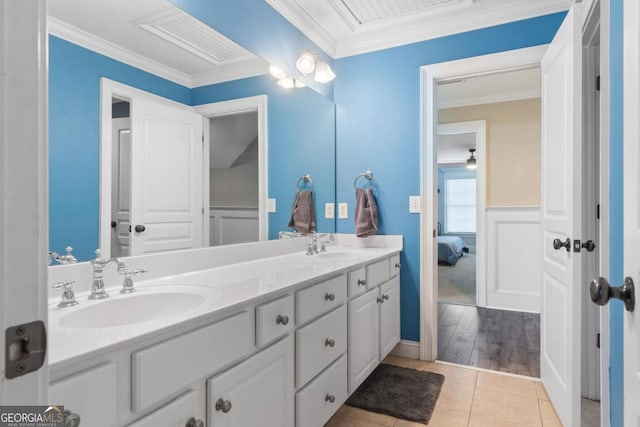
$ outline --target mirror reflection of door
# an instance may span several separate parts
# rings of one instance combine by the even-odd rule
[[[126,100],[112,97],[112,179],[111,226],[112,231],[111,246],[111,255],[115,257],[129,256],[130,196],[130,170],[131,166],[130,127],[130,103]]]
[[[214,246],[239,243],[255,242],[259,240],[259,196],[259,183],[258,178],[259,166],[258,111],[251,111],[209,118],[210,132],[210,245]]]

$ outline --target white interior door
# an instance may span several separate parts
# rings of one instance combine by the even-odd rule
[[[185,108],[150,101],[133,97],[131,101],[131,222],[130,247],[131,255],[161,251],[201,247],[203,238],[203,164],[202,160],[203,146],[203,117]]]
[[[625,88],[624,105],[624,260],[624,274],[633,279],[636,289],[640,283],[640,183],[640,148],[640,126],[638,122],[640,111],[640,55],[638,51],[640,47],[640,7],[637,0],[626,0],[624,4],[624,84]],[[635,291],[636,306],[633,312],[625,311],[624,324],[624,426],[640,427],[640,356],[640,313],[637,306],[638,292]]]
[[[111,221],[111,256],[116,257],[129,256],[129,228],[131,224],[130,217],[130,175],[131,171],[130,122],[130,118],[117,118],[112,120],[112,177],[113,181],[112,186],[111,208],[112,212]]]
[[[581,5],[577,4],[572,7],[545,54],[541,64],[542,104],[542,193],[543,255],[541,336],[541,377],[559,416],[565,426],[580,426],[580,400],[581,290],[581,270],[580,253],[573,252],[573,239],[580,239],[581,227],[581,152],[582,148],[581,131],[582,90],[581,29]],[[569,242],[566,248],[554,249],[554,239]]]

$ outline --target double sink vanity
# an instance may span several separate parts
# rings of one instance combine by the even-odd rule
[[[128,270],[144,269],[149,272],[135,279],[134,292],[120,293],[122,280],[115,268],[103,270],[108,298],[88,300],[92,271],[90,262],[49,268],[50,285],[74,279],[78,305],[58,307],[59,295],[50,298],[49,327],[50,402],[60,404],[80,418],[81,426],[130,426],[243,427],[258,425],[265,427],[322,426],[349,397],[400,340],[400,303],[399,254],[402,250],[402,236],[374,236],[362,240],[350,235],[338,235],[325,252],[306,255],[307,238],[299,238],[138,256],[125,259]]]

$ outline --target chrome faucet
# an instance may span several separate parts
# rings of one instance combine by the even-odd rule
[[[65,248],[67,254],[63,255],[59,255],[58,253],[51,251],[48,252],[48,265],[51,265],[52,261],[54,260],[63,265],[77,263],[77,260],[71,253],[73,249],[70,245]]]
[[[96,258],[90,262],[93,269],[93,278],[91,292],[87,299],[103,299],[109,297],[109,296],[104,289],[103,273],[103,269],[111,263],[116,263],[118,271],[122,271],[126,270],[126,266],[122,260],[118,258],[102,258],[100,249],[95,250]]]
[[[319,234],[314,232],[309,234],[309,241],[307,247],[306,255],[312,255],[317,254],[321,252],[326,252],[326,246],[329,242],[334,240],[334,235],[330,233],[321,233]],[[328,240],[320,241],[320,251],[318,248],[318,239],[322,239],[328,237]]]

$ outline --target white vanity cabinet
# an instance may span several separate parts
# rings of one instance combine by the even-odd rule
[[[273,427],[294,427],[294,356],[293,337],[289,337],[260,352],[231,369],[207,381],[207,418],[211,427],[245,427],[250,426]]]
[[[391,258],[371,264],[366,267],[366,276],[367,288],[371,283],[372,289],[364,294],[350,300],[348,304],[349,334],[348,353],[349,393],[353,393],[357,388],[391,351],[400,340],[400,302],[399,261]]]

